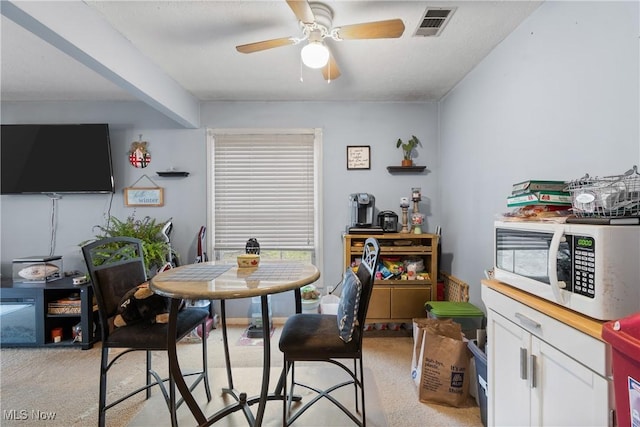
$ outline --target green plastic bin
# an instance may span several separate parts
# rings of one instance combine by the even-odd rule
[[[471,339],[476,338],[476,331],[482,328],[484,316],[484,312],[474,305],[468,302],[438,301],[429,301],[424,304],[428,317],[442,320],[451,318],[457,323],[459,323],[466,338]]]

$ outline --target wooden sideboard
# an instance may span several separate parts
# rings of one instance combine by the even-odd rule
[[[438,263],[437,256],[438,234],[386,233],[384,234],[347,234],[343,235],[344,251],[344,265],[345,269],[355,263],[362,254],[362,247],[365,240],[370,237],[376,238],[379,242],[381,250],[380,256],[381,262],[386,258],[390,258],[421,260],[424,266],[425,278],[418,280],[376,279],[367,314],[367,322],[374,323],[411,323],[413,318],[426,316],[425,303],[434,299],[438,275],[437,267]]]

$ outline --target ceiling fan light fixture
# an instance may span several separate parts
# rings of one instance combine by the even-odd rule
[[[302,48],[301,53],[301,57],[302,61],[307,67],[315,69],[321,68],[325,66],[328,62],[330,54],[328,49],[322,42],[318,41],[312,41]]]

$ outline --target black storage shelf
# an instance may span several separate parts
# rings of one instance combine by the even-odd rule
[[[390,173],[419,173],[423,172],[426,168],[426,166],[388,166],[387,169]]]
[[[159,176],[164,177],[187,177],[189,174],[189,172],[179,171],[158,171],[156,172]]]
[[[0,305],[19,305],[22,309],[11,312],[7,315],[7,319],[0,324],[0,347],[72,347],[89,349],[100,339],[94,328],[94,323],[97,319],[97,313],[94,309],[93,298],[93,289],[90,282],[82,285],[74,285],[70,276],[47,283],[22,283],[9,280],[3,280],[0,290]],[[81,313],[68,313],[52,314],[48,313],[48,304],[58,299],[66,297],[72,294],[79,294],[81,305]],[[81,327],[83,340],[74,342],[72,338],[72,327],[79,323]],[[55,343],[51,337],[51,331],[55,328],[63,328],[62,341]]]

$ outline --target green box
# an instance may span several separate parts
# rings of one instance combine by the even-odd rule
[[[549,205],[566,206],[570,207],[572,204],[572,198],[571,194],[567,192],[549,191],[538,191],[536,192],[530,192],[509,196],[507,199],[507,207],[512,207],[536,205]]]
[[[482,329],[482,325],[484,317],[484,312],[474,305],[468,302],[438,301],[429,301],[424,304],[428,317],[444,320],[450,318],[461,325],[465,337],[469,339],[475,339],[477,329]]]

